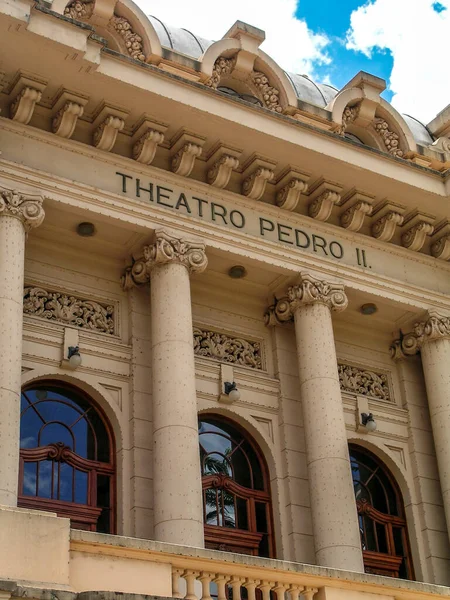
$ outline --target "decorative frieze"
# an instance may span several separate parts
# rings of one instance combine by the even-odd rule
[[[43,207],[43,197],[36,195],[32,195],[25,193],[0,187],[0,217],[5,216],[13,217],[21,221],[26,233],[32,229],[39,226],[43,222],[45,215]]]
[[[342,391],[370,397],[385,401],[391,401],[391,399],[387,374],[376,372],[347,364],[339,363],[338,366],[339,382]]]
[[[349,124],[351,124],[357,118],[359,111],[359,104],[351,107],[347,105],[343,112],[342,119],[342,124],[339,129],[338,133],[344,135]]]
[[[396,157],[403,157],[404,153],[400,146],[399,135],[389,129],[389,124],[384,119],[380,118],[375,118],[373,124],[374,130],[382,139],[386,148],[387,152]]]
[[[25,287],[23,297],[23,313],[53,322],[56,322],[74,326],[93,331],[115,335],[115,310],[113,304],[100,303],[92,300],[62,292],[47,290],[40,287]]]
[[[275,87],[270,85],[269,79],[263,72],[253,71],[251,75],[251,81],[254,86],[258,90],[259,94],[262,99],[264,106],[270,110],[280,113],[283,111],[280,101],[280,91]]]
[[[227,58],[220,56],[215,62],[213,69],[212,75],[205,83],[205,85],[213,89],[217,89],[219,85],[222,76],[230,74],[233,70],[235,66],[236,62],[236,58]]]
[[[109,22],[110,27],[121,36],[127,52],[131,58],[144,62],[145,60],[145,55],[143,49],[143,39],[133,29],[129,20],[124,17],[114,15]]]
[[[262,355],[260,342],[247,340],[239,337],[235,337],[219,332],[194,327],[193,334],[194,354],[198,356],[214,359],[228,363],[252,368],[262,370]]]
[[[92,16],[94,7],[94,0],[75,0],[66,7],[64,11],[64,15],[73,19],[79,20],[88,19]]]

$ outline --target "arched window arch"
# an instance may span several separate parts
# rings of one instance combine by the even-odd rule
[[[364,562],[365,572],[375,574],[407,579],[414,579],[403,501],[400,490],[393,476],[384,464],[374,455],[364,448],[354,445],[349,446],[352,474],[359,521]]]
[[[110,426],[104,414],[89,397],[77,388],[55,381],[29,384],[22,392],[21,401],[19,492],[19,506],[55,512],[60,516],[69,517],[74,528],[107,533],[115,533],[115,456],[114,441]]]
[[[205,544],[207,548],[230,551],[258,556],[271,557],[275,556],[274,549],[271,500],[267,465],[259,448],[251,436],[234,423],[220,416],[214,415],[202,416],[199,420],[199,438],[203,493]]]

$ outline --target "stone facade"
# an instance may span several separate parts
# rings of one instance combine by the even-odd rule
[[[274,594],[278,599],[339,600],[343,593],[398,598],[448,595],[450,583],[450,381],[448,375],[450,326],[449,195],[444,173],[450,164],[445,142],[450,127],[445,110],[428,127],[431,144],[417,143],[405,120],[380,97],[380,79],[360,73],[323,108],[301,103],[282,69],[260,51],[263,32],[239,21],[197,61],[179,51],[162,48],[155,27],[130,0],[19,2],[0,2],[5,75],[0,101],[0,407],[0,546],[9,550],[0,557],[0,596],[84,600],[108,593],[209,600],[211,595],[238,600],[243,585],[249,600]],[[114,491],[114,535],[70,530],[68,519],[23,502],[23,466],[19,468],[20,389],[42,382],[71,386],[91,398],[111,427],[116,475]],[[267,468],[272,510],[270,528],[276,561],[204,549],[204,518],[197,426],[198,414],[230,422],[253,439]],[[366,573],[347,445],[371,452],[389,471],[404,505],[412,578],[419,582],[376,579]],[[376,430],[370,432],[361,415],[375,418]],[[71,363],[70,352],[79,353],[81,364]],[[349,133],[365,142],[357,146]]]

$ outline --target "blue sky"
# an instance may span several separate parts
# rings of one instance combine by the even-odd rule
[[[305,20],[309,28],[315,33],[319,33],[327,37],[329,41],[325,51],[333,61],[327,65],[316,64],[314,68],[314,73],[320,81],[329,81],[333,85],[340,89],[358,72],[362,70],[382,78],[388,82],[393,68],[393,60],[392,53],[387,49],[373,48],[370,59],[362,52],[346,48],[346,38],[350,25],[350,17],[353,11],[366,3],[361,0],[299,0],[295,13],[298,19]],[[393,94],[388,87],[382,95],[386,100],[391,101]]]
[[[220,40],[237,19],[266,31],[266,39],[260,47],[286,71],[307,75],[315,81],[330,83],[341,89],[360,69],[387,80],[387,88],[383,95],[396,109],[427,123],[450,103],[450,78],[445,70],[450,28],[450,0],[274,0],[229,0],[225,3],[214,0],[195,0],[195,4],[182,0],[135,0],[145,13],[154,15],[170,25],[187,29],[209,40]]]

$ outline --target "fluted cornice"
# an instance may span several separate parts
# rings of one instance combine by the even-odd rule
[[[137,285],[149,282],[151,270],[157,266],[175,262],[181,264],[187,268],[190,273],[199,273],[205,270],[208,262],[205,250],[205,245],[202,243],[189,241],[182,238],[176,238],[163,231],[160,230],[155,232],[155,242],[143,248],[142,255],[132,266],[127,268],[122,278],[122,285],[125,290]]]
[[[287,295],[276,301],[267,311],[265,315],[265,325],[272,326],[285,323],[293,319],[294,314],[296,310],[305,305],[317,303],[325,304],[332,311],[342,311],[348,306],[348,300],[344,290],[344,285],[336,283],[329,283],[323,280],[319,280],[308,274],[301,274],[301,278],[298,284],[289,287]]]
[[[28,232],[32,229],[39,226],[45,218],[45,212],[43,208],[43,198],[38,195],[31,195],[15,190],[11,190],[4,188],[0,188],[0,216],[8,216],[16,218],[21,221],[26,232]]]
[[[442,339],[450,339],[450,317],[442,315],[435,311],[429,311],[427,319],[414,324],[413,331],[394,341],[390,348],[391,356],[395,361],[415,354],[419,351],[424,344],[430,341]]]

